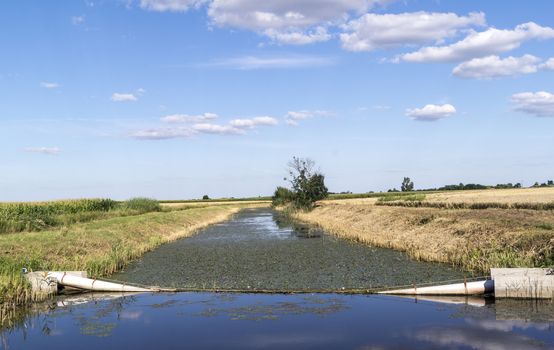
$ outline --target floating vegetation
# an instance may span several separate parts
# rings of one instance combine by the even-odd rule
[[[388,249],[371,247],[329,235],[318,227],[299,223],[291,224],[286,218],[268,209],[249,209],[236,214],[234,219],[206,229],[192,237],[161,246],[130,265],[125,270],[113,277],[119,280],[144,284],[178,288],[266,291],[335,290],[371,289],[381,287],[446,280],[463,279],[464,273],[448,265],[415,261],[403,253]]]

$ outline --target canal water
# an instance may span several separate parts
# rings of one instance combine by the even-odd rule
[[[210,227],[194,236],[165,245],[147,254],[141,259],[127,267],[125,271],[114,276],[116,280],[166,287],[216,288],[282,290],[337,290],[359,288],[367,289],[437,281],[460,280],[464,277],[463,272],[448,265],[414,261],[403,253],[389,249],[376,248],[338,238],[315,228],[295,225],[279,217],[278,213],[269,209],[253,209],[240,212],[232,220]]]
[[[202,293],[87,294],[63,296],[3,315],[3,324],[0,328],[0,349],[141,349],[458,349],[554,349],[554,301],[500,300],[481,298],[410,298],[375,295],[354,295],[330,293],[274,294],[200,292]],[[437,281],[460,278],[464,274],[446,265],[415,262],[401,253],[384,249],[377,249],[338,239],[312,228],[296,227],[281,221],[274,212],[265,209],[242,212],[228,222],[210,227],[193,237],[168,244],[146,255],[115,278],[122,280],[165,286],[184,287],[274,289],[320,289],[365,288]]]
[[[443,349],[554,349],[554,308],[551,301],[538,302],[525,300],[492,302],[482,299],[456,299],[443,299],[439,302],[373,295],[303,294],[246,294],[178,293],[174,294],[107,295],[68,297],[53,301],[21,316],[11,327],[0,331],[0,348],[5,350],[120,349]],[[462,302],[457,305],[449,302]]]

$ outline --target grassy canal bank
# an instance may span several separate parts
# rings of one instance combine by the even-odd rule
[[[554,201],[554,188],[541,189],[482,190],[478,191],[456,191],[423,195],[417,194],[412,200],[404,198],[381,200],[377,198],[334,200],[321,201],[313,211],[292,214],[295,218],[308,223],[318,225],[332,234],[371,245],[404,251],[414,258],[419,260],[450,263],[475,272],[487,272],[492,267],[521,267],[554,266],[554,213],[552,209]]]
[[[31,270],[86,270],[92,276],[107,276],[116,271],[132,260],[164,243],[180,238],[189,236],[204,227],[227,219],[244,207],[250,207],[257,204],[246,204],[235,203],[227,205],[210,206],[180,210],[169,210],[165,208],[160,212],[152,212],[140,215],[114,217],[35,232],[20,232],[0,235],[0,304],[9,305],[23,304],[36,298],[31,292],[27,283],[20,275],[21,268],[25,267]]]

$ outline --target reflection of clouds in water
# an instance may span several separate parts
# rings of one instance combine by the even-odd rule
[[[516,329],[528,329],[533,328],[539,330],[545,331],[553,328],[552,324],[544,323],[536,323],[519,320],[487,320],[469,319],[465,319],[466,323],[481,329],[497,331],[510,332]]]
[[[412,334],[411,337],[420,341],[428,342],[442,347],[463,346],[473,349],[493,350],[516,349],[534,350],[535,349],[547,349],[546,345],[533,338],[509,332],[504,332],[475,328],[461,328],[455,327],[443,328],[435,327],[433,328],[423,329]]]
[[[248,347],[255,348],[280,347],[306,345],[311,346],[327,344],[335,342],[340,342],[343,338],[339,335],[332,335],[327,333],[317,333],[307,334],[304,332],[299,333],[279,334],[260,334],[247,337],[246,341],[239,344],[242,346],[248,345]]]
[[[141,318],[143,314],[143,312],[141,311],[124,311],[119,314],[119,318],[121,319],[128,320],[137,320]]]

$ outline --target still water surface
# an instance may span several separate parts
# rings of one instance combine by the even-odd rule
[[[499,349],[554,349],[554,306],[553,301],[495,300],[480,298],[407,298],[372,295],[315,294],[258,294],[179,293],[175,294],[94,294],[59,297],[52,301],[34,305],[28,310],[16,314],[0,332],[0,349],[237,349]],[[390,250],[373,248],[335,238],[322,232],[293,227],[278,220],[275,213],[268,210],[251,210],[239,214],[232,220],[209,228],[190,238],[166,245],[148,254],[115,278],[123,280],[166,286],[176,286],[282,289],[319,289],[364,288],[460,278],[464,274],[446,265],[416,262],[401,253]]]
[[[531,301],[486,304],[484,299],[469,301],[476,306],[447,304],[395,297],[352,295],[320,294],[316,295],[180,293],[174,295],[166,294],[104,297],[85,304],[71,305],[78,300],[66,300],[48,311],[39,312],[35,315],[29,315],[12,330],[4,330],[1,343],[5,349],[276,349],[491,349],[554,349],[554,329],[552,304],[543,302],[540,306]]]

